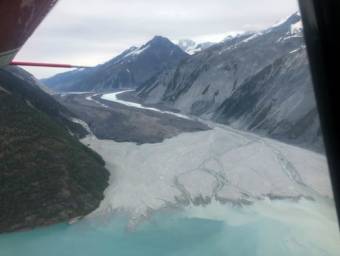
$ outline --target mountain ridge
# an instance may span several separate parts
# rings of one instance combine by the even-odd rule
[[[50,78],[41,80],[47,87],[55,91],[112,91],[125,88],[135,88],[139,86],[156,74],[168,68],[173,67],[188,55],[164,36],[156,36],[140,47],[131,47],[109,61],[92,68],[87,68],[58,74]]]
[[[183,113],[194,115],[226,124],[238,129],[250,131],[321,152],[323,148],[322,138],[309,70],[309,65],[304,43],[301,16],[296,12],[285,20],[259,32],[251,32],[238,35],[227,39],[187,58],[174,68],[166,71],[155,77],[137,90],[137,94],[142,98],[145,104],[162,104],[179,110]],[[261,90],[261,82],[257,81],[261,76],[263,88],[271,89],[271,95]],[[247,106],[252,99],[252,108]],[[227,109],[233,106],[234,113]],[[305,124],[298,128],[298,123]],[[258,117],[255,123],[254,116]],[[249,95],[244,97],[239,95]]]

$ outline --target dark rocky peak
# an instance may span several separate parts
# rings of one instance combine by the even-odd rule
[[[156,35],[157,36],[154,36],[148,43],[147,41],[146,45],[154,46],[165,45],[177,46],[171,42],[168,38]]]
[[[265,30],[265,32],[276,32],[290,31],[292,26],[297,23],[301,22],[301,17],[299,12],[296,12],[287,18],[277,23]]]

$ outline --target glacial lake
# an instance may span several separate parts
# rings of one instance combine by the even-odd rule
[[[170,256],[219,256],[223,255],[240,256],[295,256],[301,256],[340,255],[340,238],[334,209],[329,202],[318,203],[313,201],[301,200],[300,202],[264,200],[249,206],[241,207],[214,202],[207,206],[190,206],[180,210],[159,212],[138,226],[132,231],[127,229],[127,220],[121,216],[99,216],[91,218],[86,218],[74,224],[60,224],[28,231],[0,235],[0,256],[79,256],[107,256],[111,255],[128,256],[151,256],[155,255]]]

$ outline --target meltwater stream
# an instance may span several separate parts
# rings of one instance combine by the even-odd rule
[[[189,119],[189,117],[185,115],[178,113],[172,112],[170,111],[160,110],[156,108],[144,106],[143,105],[139,103],[122,100],[118,98],[118,95],[128,92],[134,91],[132,90],[123,90],[125,91],[120,91],[106,94],[102,95],[101,98],[102,99],[115,102],[118,103],[135,108],[138,108],[153,111],[162,113],[167,114],[173,115],[181,118],[188,119]],[[91,97],[88,97],[89,100],[91,100]]]
[[[224,205],[214,202],[207,206],[191,206],[183,210],[168,212],[160,212],[131,231],[126,228],[127,221],[121,216],[100,217],[85,219],[73,225],[61,224],[29,231],[0,235],[0,256],[7,256],[95,256],[149,256],[153,255],[174,256],[220,256],[224,255],[241,256],[302,256],[339,255],[340,249],[340,239],[334,212],[332,207],[311,201],[303,200],[299,202],[265,200],[246,207],[237,207],[228,204]]]

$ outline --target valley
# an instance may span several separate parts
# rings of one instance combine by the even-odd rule
[[[98,139],[94,134],[86,137],[81,141],[100,154],[104,159],[113,179],[106,191],[105,198],[94,214],[104,212],[126,210],[131,216],[131,221],[139,221],[152,212],[164,208],[189,205],[205,205],[214,200],[224,203],[228,202],[237,205],[247,205],[264,198],[277,199],[288,199],[296,201],[302,198],[313,200],[320,198],[332,200],[332,194],[330,182],[328,175],[326,158],[322,155],[303,149],[245,132],[238,131],[227,126],[211,122],[206,122],[210,129],[192,132],[188,131],[183,131],[175,136],[165,138],[158,143],[143,143],[137,142],[132,139],[124,141],[104,139]],[[130,109],[129,117],[134,116],[133,111],[138,113],[141,109],[150,115],[157,113],[170,120],[174,117],[168,113],[164,113],[141,106],[133,107],[135,103],[129,102],[119,98],[119,93],[115,93],[116,97],[111,94],[84,97],[93,104],[93,99],[111,98],[111,106],[108,100],[101,100],[99,104],[105,104],[106,108],[114,108],[116,112],[123,106]],[[131,118],[128,123],[132,127],[138,126],[138,120]],[[152,126],[153,132],[158,135],[157,126]],[[189,120],[181,119],[182,124]]]
[[[137,108],[126,105],[120,103],[102,99],[102,94],[94,93],[67,94],[63,93],[54,97],[74,113],[82,120],[86,122],[97,138],[102,139],[111,139],[118,142],[134,142],[138,144],[162,142],[164,139],[173,137],[184,132],[190,132],[201,131],[210,129],[207,125],[200,122],[177,113],[166,111],[161,112],[154,109]]]
[[[175,114],[164,113],[160,110],[124,100],[116,93],[100,95],[92,93],[74,94],[70,93],[54,96],[81,114],[98,115],[92,121],[91,129],[79,119],[75,120],[91,133],[80,141],[101,155],[110,174],[109,186],[105,190],[103,200],[95,211],[71,225],[65,223],[31,231],[0,236],[0,245],[4,255],[19,256],[25,251],[26,256],[59,255],[91,255],[98,253],[105,255],[116,253],[127,256],[156,254],[169,255],[219,255],[227,251],[239,255],[284,255],[288,252],[293,256],[310,255],[318,255],[322,251],[323,255],[335,256],[340,248],[336,217],[325,156],[313,152],[253,134],[236,130],[225,125],[199,120],[192,121],[195,125],[200,127],[204,121],[209,129],[190,131],[181,130],[178,134],[167,137],[159,137],[157,142],[151,140],[145,132],[138,133],[138,138],[112,139],[100,139],[95,136],[96,126],[92,123],[107,118],[107,112],[127,111],[127,117],[131,117],[137,113],[147,119],[157,114],[157,120],[180,129],[180,128],[168,120],[179,119]],[[131,118],[127,124],[133,128],[141,121]],[[244,242],[242,247],[238,246],[241,238]],[[186,118],[180,118],[182,123],[189,120]],[[12,246],[20,242],[20,247]],[[115,120],[114,116],[106,120]],[[90,113],[89,107],[95,111]],[[158,129],[157,125],[151,129]]]
[[[79,68],[39,80],[21,68],[7,67],[0,69],[0,232],[23,231],[0,235],[0,256],[87,255],[110,255],[219,256],[228,254],[235,256],[321,256],[336,256],[340,250],[340,239],[332,189],[309,67],[300,14],[296,12],[282,21],[262,30],[232,33],[219,43],[180,40],[177,44],[165,37],[156,35],[146,42],[130,47],[107,61],[94,67]]]

